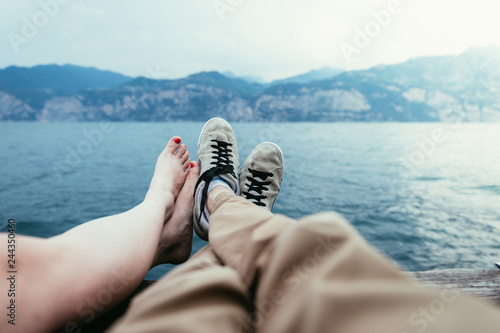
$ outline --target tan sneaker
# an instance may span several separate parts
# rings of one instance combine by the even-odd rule
[[[267,209],[271,211],[276,198],[279,193],[284,171],[284,161],[281,149],[275,143],[265,142],[257,146],[249,155],[243,165],[239,176],[241,195],[248,200],[259,206]]]
[[[198,143],[197,150],[198,162],[200,166],[200,176],[196,185],[194,195],[195,199],[195,203],[193,211],[193,223],[196,234],[203,240],[208,240],[209,218],[206,206],[209,184],[214,178],[219,177],[227,182],[236,195],[239,195],[239,182],[236,174],[239,167],[239,160],[237,144],[235,135],[229,123],[223,119],[219,118],[211,118],[205,125],[201,132]]]

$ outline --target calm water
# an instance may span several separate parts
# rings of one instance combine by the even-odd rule
[[[286,162],[285,177],[274,211],[296,218],[321,211],[333,210],[341,213],[377,248],[408,270],[421,270],[452,267],[469,268],[492,268],[493,262],[500,260],[500,126],[495,124],[377,124],[335,123],[331,124],[289,123],[283,124],[233,124],[239,143],[241,160],[261,141],[274,141],[282,147]],[[181,135],[193,154],[202,123],[114,123],[100,129],[99,123],[0,123],[0,224],[4,232],[9,217],[18,220],[18,233],[43,237],[56,235],[88,220],[125,211],[141,201],[151,178],[156,158],[167,139],[174,135]],[[103,133],[102,142],[90,142],[84,134],[97,129]],[[165,265],[150,272],[148,278],[158,278],[171,268]],[[194,244],[195,252],[206,243],[196,238]]]

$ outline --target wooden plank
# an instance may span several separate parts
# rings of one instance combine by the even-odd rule
[[[409,274],[418,280],[422,284],[427,287],[434,288],[453,288],[458,290],[464,294],[480,297],[500,306],[500,270],[474,269],[443,269],[439,270],[435,270],[419,272],[409,272]]]

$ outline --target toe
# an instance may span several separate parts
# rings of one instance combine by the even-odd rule
[[[185,171],[190,169],[190,161],[191,160],[187,159],[183,162],[183,170]]]
[[[199,166],[198,162],[193,162],[195,161],[191,162],[190,163],[190,167],[191,169],[189,177],[190,178],[194,179],[195,183],[198,179],[199,175]]]
[[[182,157],[181,159],[182,163],[186,162],[186,160],[189,160],[190,154],[188,150]]]
[[[174,136],[174,137],[170,139],[165,149],[168,153],[173,154],[179,149],[181,142],[181,138],[177,136]]]
[[[177,157],[182,159],[185,154],[187,150],[187,146],[183,144],[182,143],[176,153],[176,155]]]

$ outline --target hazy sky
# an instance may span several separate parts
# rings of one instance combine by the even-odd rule
[[[457,1],[453,0],[234,0],[147,0],[140,1],[96,0],[43,0],[39,1],[0,0],[0,33],[0,68],[11,65],[28,66],[51,63],[63,64],[68,63],[111,70],[134,76],[165,77],[173,78],[204,70],[232,71],[239,75],[256,75],[268,80],[290,76],[324,66],[347,69],[367,68],[382,63],[398,63],[413,57],[428,55],[458,54],[471,46],[500,45],[500,2],[496,0]],[[390,17],[380,13],[378,24],[373,12],[387,11],[392,10]],[[358,32],[365,30],[371,35],[364,38]],[[42,11],[42,4],[46,4],[48,15]],[[351,52],[348,62],[345,49]]]

